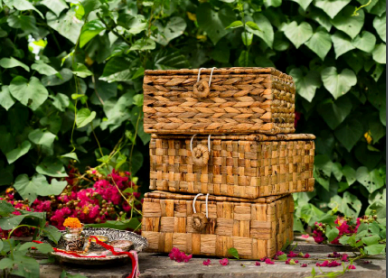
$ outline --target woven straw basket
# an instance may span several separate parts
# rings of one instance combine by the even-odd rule
[[[213,136],[199,135],[195,137],[179,135],[153,135],[150,144],[150,189],[174,192],[195,193],[209,193],[213,195],[219,195],[255,199],[260,197],[307,191],[313,191],[314,185],[313,171],[315,142],[315,136],[310,134],[292,134],[271,136],[259,135],[241,135]]]
[[[148,133],[173,134],[186,134],[257,133],[274,134],[294,132],[294,115],[295,87],[292,77],[285,74],[273,68],[227,68],[217,69],[145,70],[144,85],[144,130]]]
[[[193,210],[194,195],[184,195],[157,191],[145,194],[143,209],[142,234],[147,239],[149,244],[148,251],[169,253],[174,246],[189,254],[210,256],[229,257],[228,248],[236,248],[241,258],[250,259],[260,259],[266,257],[271,257],[286,244],[291,243],[293,239],[293,219],[294,203],[291,195],[267,197],[254,200],[215,196],[201,196],[197,198]]]

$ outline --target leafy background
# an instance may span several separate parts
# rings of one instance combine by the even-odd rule
[[[385,208],[385,168],[386,82],[385,75],[386,53],[386,8],[384,0],[313,0],[219,1],[159,0],[155,1],[103,0],[47,0],[39,1],[17,0],[0,0],[0,151],[0,185],[4,189],[12,183],[23,199],[31,201],[38,196],[60,192],[67,184],[59,180],[67,176],[66,167],[71,163],[83,171],[89,166],[101,165],[131,170],[134,179],[147,191],[149,164],[148,149],[149,135],[144,133],[142,126],[142,77],[145,69],[155,69],[244,66],[275,67],[294,76],[297,88],[297,110],[301,118],[297,123],[297,132],[313,133],[317,136],[315,169],[316,187],[315,192],[294,194],[297,205],[295,230],[303,230],[303,222],[312,225],[317,217],[330,210],[349,216],[361,215]]]

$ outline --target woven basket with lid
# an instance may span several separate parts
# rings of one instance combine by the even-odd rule
[[[142,235],[149,241],[148,251],[169,253],[174,246],[188,254],[225,257],[229,257],[228,248],[236,248],[241,258],[250,259],[260,259],[266,257],[272,257],[285,245],[293,241],[293,219],[294,203],[291,195],[266,197],[253,200],[216,196],[209,196],[206,204],[206,196],[197,197],[193,210],[194,195],[184,195],[157,191],[145,194],[143,206]],[[202,215],[204,225],[195,226],[195,215]]]
[[[272,68],[222,68],[220,69],[202,69],[200,73],[198,69],[164,70],[145,70],[144,87],[144,130],[148,133],[173,134],[195,134],[246,133],[262,133],[269,134],[294,133],[294,115],[295,87],[292,77]]]
[[[201,193],[255,199],[259,197],[276,195],[307,191],[313,191],[314,185],[313,171],[315,146],[314,142],[315,136],[310,134],[291,134],[271,136],[258,134],[254,135],[214,135],[210,137],[206,135],[189,136],[179,135],[153,135],[150,144],[150,189],[186,193]]]

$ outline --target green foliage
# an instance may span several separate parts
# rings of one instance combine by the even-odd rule
[[[383,196],[385,181],[385,125],[386,105],[385,86],[386,32],[385,6],[378,1],[373,1],[355,12],[355,8],[368,1],[345,0],[241,1],[234,0],[222,1],[159,0],[155,1],[114,1],[86,0],[79,2],[68,2],[60,0],[4,0],[0,9],[0,70],[1,74],[0,107],[0,185],[14,184],[20,196],[32,202],[36,197],[59,193],[64,184],[56,180],[47,181],[47,177],[66,177],[66,165],[75,162],[80,169],[101,164],[100,171],[108,173],[114,166],[121,170],[131,170],[134,179],[136,174],[147,189],[148,167],[141,167],[148,164],[148,143],[151,137],[143,131],[142,92],[142,79],[145,69],[169,69],[190,67],[273,66],[294,76],[297,88],[296,110],[302,114],[297,124],[297,132],[313,133],[317,136],[315,169],[316,187],[315,192],[295,194],[297,225],[311,224],[330,210],[343,214],[355,216],[374,210],[379,211],[385,203]]]

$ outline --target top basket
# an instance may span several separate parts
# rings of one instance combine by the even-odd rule
[[[272,68],[214,68],[208,69],[156,70],[146,70],[144,80],[144,129],[146,133],[182,134],[253,133],[276,134],[294,132],[294,117],[295,87],[292,77]]]

